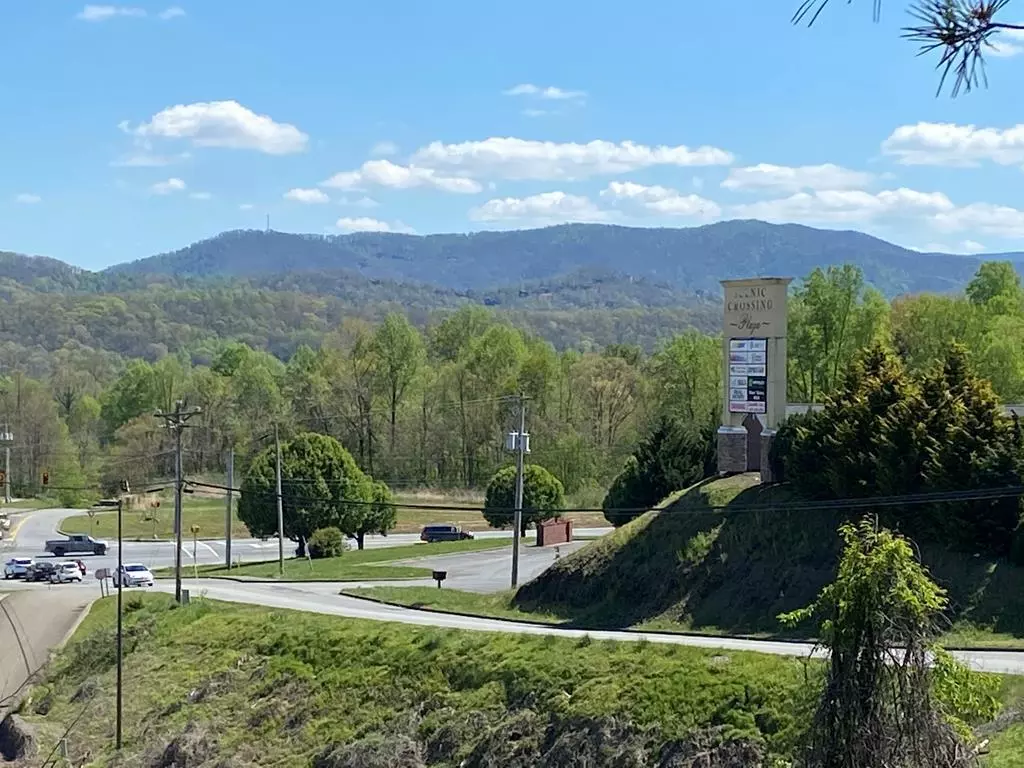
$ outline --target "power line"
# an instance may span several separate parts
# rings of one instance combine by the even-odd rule
[[[1006,486],[984,489],[972,489],[960,491],[927,492],[871,497],[859,497],[829,500],[792,501],[743,504],[710,505],[691,508],[671,505],[662,509],[656,506],[611,508],[580,507],[576,508],[537,508],[531,511],[543,513],[601,513],[640,514],[650,511],[663,513],[727,512],[819,511],[919,505],[923,504],[997,500],[1024,496],[1024,486]],[[449,505],[433,505],[396,502],[377,502],[349,499],[327,499],[308,496],[284,494],[290,502],[335,503],[356,506],[389,506],[397,509],[480,512],[486,511],[491,514],[513,514],[515,507],[496,507]],[[199,481],[186,481],[188,485],[243,493],[243,489]],[[308,479],[284,480],[285,485],[292,483],[315,483],[320,481]],[[276,493],[248,493],[261,497],[276,498]],[[337,485],[340,481],[327,481],[327,485]]]

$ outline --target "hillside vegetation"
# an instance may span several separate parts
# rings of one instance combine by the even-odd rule
[[[768,766],[767,756],[791,756],[808,712],[806,670],[802,660],[640,643],[607,643],[428,629],[198,601],[185,608],[173,607],[169,597],[148,594],[127,598],[125,682],[125,750],[120,765],[148,768],[269,765],[323,768],[421,768],[427,766],[478,768],[681,768],[708,765]],[[70,725],[69,756],[72,765],[113,765],[114,603],[108,598],[97,605],[22,709],[39,734],[43,758]]]
[[[748,634],[783,634],[776,616],[809,604],[833,577],[842,545],[836,532],[842,518],[835,510],[787,510],[786,502],[793,499],[786,486],[761,487],[755,474],[713,480],[692,488],[665,509],[649,513],[559,561],[537,579],[521,587],[514,600],[517,608],[556,614],[590,627],[669,626],[703,631]],[[1003,634],[1024,636],[1024,569],[1000,559],[966,555],[923,543],[920,547],[922,560],[940,585],[949,590],[953,612],[949,619]]]

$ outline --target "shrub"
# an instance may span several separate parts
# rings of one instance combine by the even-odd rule
[[[344,535],[337,527],[327,527],[315,530],[308,541],[308,549],[311,559],[318,559],[336,557],[340,556],[344,551],[345,547]]]

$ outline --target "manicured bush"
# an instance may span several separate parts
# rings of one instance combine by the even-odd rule
[[[315,530],[308,541],[309,556],[313,559],[330,558],[340,556],[345,551],[345,543],[343,533],[336,527],[328,527]]]
[[[524,466],[524,480],[522,518],[522,532],[526,531],[527,527],[560,516],[559,510],[565,506],[564,489],[560,480],[542,466],[534,464]],[[504,528],[512,525],[515,493],[516,471],[515,466],[508,466],[496,471],[487,488],[483,515],[491,527]]]

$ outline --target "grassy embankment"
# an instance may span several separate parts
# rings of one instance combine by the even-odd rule
[[[727,736],[750,738],[776,755],[788,755],[806,718],[805,667],[801,660],[639,643],[612,643],[427,629],[199,601],[185,608],[172,608],[169,598],[153,594],[127,598],[125,679],[125,765],[172,765],[159,759],[173,749],[189,764],[308,766],[317,755],[336,754],[319,765],[412,766],[530,766],[543,764],[543,754],[565,754],[553,765],[633,765],[628,756],[658,755],[669,744],[706,728],[719,727]],[[84,709],[68,740],[71,764],[112,765],[114,666],[114,603],[108,599],[99,602],[23,708],[47,752]]]
[[[450,494],[423,492],[396,493],[395,502],[431,508],[399,508],[397,524],[391,533],[419,533],[425,525],[436,523],[453,523],[471,531],[489,530],[489,526],[480,512],[464,510],[458,508],[483,503],[482,498],[469,494]],[[167,539],[173,537],[173,498],[160,496],[160,508],[148,506],[156,497],[146,500],[140,508],[128,510],[123,515],[123,534],[125,538],[142,540]],[[183,523],[186,531],[190,531],[192,525],[199,525],[198,539],[225,539],[225,501],[223,497],[199,496],[189,494],[183,497]],[[116,538],[117,528],[116,512],[99,512],[94,517],[84,514],[71,516],[62,521],[61,528],[65,533],[86,533],[101,538]],[[604,527],[609,524],[600,513],[570,513],[577,528]],[[237,538],[248,538],[251,534],[234,513],[232,524],[232,535]]]
[[[167,595],[132,595],[126,601],[124,754],[118,763],[113,756],[114,600],[100,600],[22,706],[22,713],[36,728],[43,757],[71,727],[69,765],[201,765],[359,766],[397,768],[556,765],[560,767],[657,765],[670,756],[692,757],[701,752],[716,764],[754,764],[756,754],[789,759],[809,718],[818,664],[798,659],[644,643],[617,643],[444,630],[353,620],[199,600],[179,609]],[[986,768],[1013,768],[1024,761],[1024,725],[982,727],[992,741]],[[1005,678],[1001,694],[1007,712],[1019,710],[1024,692],[1022,678]],[[725,739],[725,753],[715,753],[711,742]]]
[[[430,578],[431,569],[412,565],[390,565],[395,561],[432,556],[497,549],[511,546],[507,540],[490,538],[453,542],[441,542],[348,551],[339,557],[314,560],[291,557],[285,560],[284,580],[320,580],[343,581],[411,579]],[[197,570],[199,577],[264,578],[273,579],[280,578],[278,560],[246,564],[228,569],[221,565],[202,565],[195,569],[190,567],[183,569],[183,576],[191,579]],[[172,569],[157,569],[154,574],[159,577],[173,576]],[[289,552],[293,551],[293,545],[289,544]]]
[[[836,531],[841,519],[835,511],[787,511],[786,502],[792,498],[785,488],[760,488],[753,476],[745,475],[708,482],[668,501],[663,510],[646,515],[557,562],[551,569],[515,593],[485,598],[443,590],[434,596],[418,590],[377,589],[354,592],[394,602],[508,618],[522,618],[536,613],[535,619],[596,628],[634,628],[759,636],[783,636],[776,615],[808,604],[833,577],[841,545]],[[1002,560],[968,556],[923,543],[919,551],[934,578],[950,592],[951,628],[945,639],[949,646],[1024,648],[1024,569]]]

